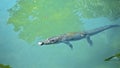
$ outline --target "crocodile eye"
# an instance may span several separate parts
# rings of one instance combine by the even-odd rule
[[[52,39],[51,42],[54,42],[56,40]]]

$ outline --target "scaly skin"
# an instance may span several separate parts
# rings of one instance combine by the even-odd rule
[[[90,37],[99,33],[105,30],[115,27],[120,27],[120,25],[109,25],[105,26],[98,28],[88,31],[84,32],[73,32],[61,35],[49,38],[47,40],[40,42],[37,43],[40,45],[47,45],[60,43],[64,43],[68,45],[72,48],[73,47],[71,43],[70,42],[70,41],[74,41],[84,39],[82,38],[87,38],[88,43],[91,45],[92,45],[92,39],[91,41]]]

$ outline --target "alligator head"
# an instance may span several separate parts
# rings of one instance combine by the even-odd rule
[[[60,37],[51,37],[53,38],[49,38],[43,41],[39,42],[38,41],[38,45],[42,45],[40,46],[45,45],[55,44],[60,42]]]

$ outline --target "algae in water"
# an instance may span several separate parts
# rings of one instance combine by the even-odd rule
[[[22,39],[27,41],[28,42],[32,42],[37,37],[42,37],[46,38],[50,36],[61,34],[69,32],[81,31],[82,28],[83,30],[82,18],[91,18],[106,17],[113,20],[117,20],[120,16],[120,0],[58,0],[60,1],[54,0],[47,1],[43,0],[19,0],[16,4],[15,6],[8,10],[10,14],[10,17],[8,21],[8,24],[12,24],[14,25],[14,29],[16,32],[20,31],[19,37]]]

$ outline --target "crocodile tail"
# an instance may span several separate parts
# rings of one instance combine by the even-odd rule
[[[118,24],[114,24],[109,26],[113,27],[120,27],[120,25]]]
[[[101,32],[108,29],[116,27],[120,27],[120,25],[116,24],[112,24],[114,25],[108,25],[104,26],[91,30],[88,32],[86,32],[90,35],[93,35]]]

